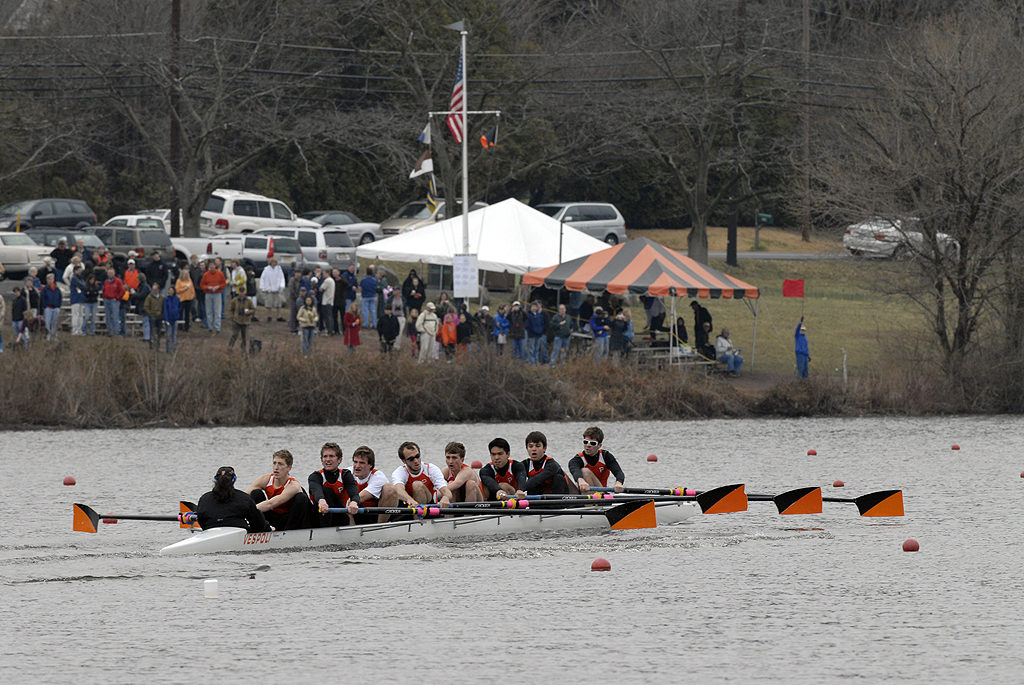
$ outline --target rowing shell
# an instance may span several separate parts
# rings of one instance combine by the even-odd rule
[[[160,555],[177,555],[228,552],[238,552],[363,545],[386,542],[401,542],[426,539],[441,539],[525,532],[609,528],[608,520],[599,516],[570,515],[564,509],[556,515],[517,516],[493,514],[448,518],[433,518],[373,524],[254,533],[248,533],[245,529],[226,527],[203,530],[195,529],[189,537],[163,548]],[[682,522],[700,512],[693,502],[658,504],[657,521],[659,526]]]

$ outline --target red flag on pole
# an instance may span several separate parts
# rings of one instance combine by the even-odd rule
[[[784,279],[782,291],[783,297],[789,297],[804,298],[804,279]]]

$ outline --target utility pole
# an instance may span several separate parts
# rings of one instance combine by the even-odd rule
[[[170,205],[170,218],[171,236],[181,237],[182,229],[180,218],[181,200],[180,174],[181,162],[180,95],[179,96],[180,62],[181,0],[171,0],[171,48],[170,73],[172,84],[170,98],[170,126],[169,157],[172,168],[172,193]]]
[[[803,37],[802,41],[803,55],[803,82],[804,96],[802,130],[803,128],[802,154],[804,167],[803,180],[803,195],[801,225],[801,239],[806,242],[810,242],[810,177],[809,126],[810,108],[809,75],[810,41],[809,0],[803,0]]]
[[[737,250],[738,204],[737,199],[738,185],[741,178],[739,156],[743,115],[741,102],[743,95],[743,78],[745,71],[745,57],[744,30],[746,15],[746,0],[737,0],[736,15],[736,29],[735,50],[737,54],[737,63],[735,73],[733,120],[733,153],[734,159],[730,198],[731,206],[728,221],[726,263],[731,266],[738,266]]]

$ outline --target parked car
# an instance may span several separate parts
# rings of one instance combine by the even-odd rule
[[[902,258],[921,252],[925,249],[924,234],[919,230],[921,221],[916,217],[891,219],[879,217],[874,217],[849,226],[845,230],[843,238],[843,246],[856,256],[868,256]],[[942,253],[947,256],[956,256],[959,251],[959,243],[946,233],[936,233],[936,241]]]
[[[96,213],[82,200],[59,198],[46,198],[8,203],[0,208],[0,230],[25,230],[29,228],[42,226],[65,227],[75,227],[88,226],[97,223]]]
[[[299,268],[305,265],[304,256],[297,239],[291,237],[268,235],[258,235],[254,233],[240,234],[231,233],[209,238],[209,251],[200,257],[201,261],[219,256],[226,261],[237,259],[243,266],[252,266],[258,276],[269,263],[269,259],[276,257],[279,263],[286,272],[290,271],[293,262]]]
[[[599,202],[558,202],[538,205],[534,208],[548,215],[610,245],[616,245],[627,240],[625,222],[621,214],[613,204]]]
[[[302,251],[305,265],[311,267],[334,268],[345,269],[351,263],[356,263],[356,248],[348,233],[340,228],[318,226],[317,228],[278,227],[259,229],[252,235],[268,235],[292,238],[297,241]]]
[[[23,232],[39,244],[53,249],[61,239],[65,240],[68,247],[73,250],[77,248],[77,239],[82,239],[86,247],[92,251],[105,245],[89,228],[64,228],[43,227],[29,229]]]
[[[130,215],[119,215],[112,218],[103,223],[103,226],[118,226],[135,227],[158,228],[167,231],[164,222],[161,218],[155,216],[143,214],[132,214]]]
[[[123,269],[129,258],[134,258],[139,268],[144,268],[149,262],[154,251],[160,251],[161,259],[169,262],[175,259],[175,249],[166,233],[160,228],[140,226],[98,226],[91,229],[106,246],[110,252],[116,268]]]
[[[445,210],[445,201],[439,201],[434,211],[431,211],[425,200],[421,200],[408,203],[402,207],[390,217],[379,225],[384,236],[395,235],[413,230],[447,218],[447,214]],[[488,203],[476,202],[470,206],[470,212],[483,208]]]
[[[380,224],[363,221],[355,215],[349,212],[338,210],[306,212],[299,217],[311,220],[322,226],[335,226],[340,227],[347,231],[354,244],[359,245],[367,244],[383,238]]]
[[[247,192],[227,189],[217,189],[211,195],[200,215],[200,231],[218,231],[240,233],[251,232],[260,228],[280,226],[313,227],[320,226],[314,222],[297,217],[287,205],[275,199]]]
[[[41,246],[25,233],[2,231],[0,235],[0,265],[2,265],[7,278],[22,278],[26,275],[31,267],[41,268],[43,264],[43,258],[49,255],[51,249]]]

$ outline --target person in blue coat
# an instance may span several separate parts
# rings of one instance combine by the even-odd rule
[[[810,359],[808,342],[806,336],[806,327],[802,316],[800,322],[797,326],[795,332],[795,352],[798,375],[802,378],[808,378],[808,366]]]

